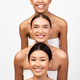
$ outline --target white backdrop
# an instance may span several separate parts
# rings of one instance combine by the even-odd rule
[[[0,80],[14,80],[14,62],[13,64],[15,54],[21,49],[21,42],[19,34],[19,26],[21,22],[28,18],[33,14],[34,14],[34,10],[29,0],[0,0]],[[68,25],[68,46],[69,62],[69,67],[68,80],[80,80],[80,57],[79,59],[80,53],[80,41],[79,43],[80,39],[80,0],[52,0],[52,3],[50,4],[49,11],[58,16],[61,17],[67,21]]]

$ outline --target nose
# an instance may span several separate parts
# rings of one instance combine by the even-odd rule
[[[38,2],[42,3],[44,1],[42,0],[38,0]]]
[[[42,33],[43,31],[42,27],[40,28],[39,29],[39,33]]]
[[[37,67],[40,66],[40,61],[36,61],[36,65]]]

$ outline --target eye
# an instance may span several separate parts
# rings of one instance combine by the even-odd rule
[[[44,27],[42,28],[48,28],[48,25],[46,24],[42,26]]]
[[[45,61],[45,59],[41,59],[41,61]]]
[[[33,28],[39,28],[37,26]]]
[[[31,61],[35,61],[35,59],[31,59]]]
[[[34,23],[33,28],[38,28],[39,27],[36,23],[35,25]]]
[[[47,28],[49,27],[45,27],[43,28]]]

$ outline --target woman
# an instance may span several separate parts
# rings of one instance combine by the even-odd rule
[[[33,72],[33,77],[29,79],[26,80],[53,80],[51,79],[48,77],[47,76],[47,71],[50,66],[51,66],[52,62],[52,54],[50,49],[46,44],[42,43],[38,43],[34,45],[30,50],[28,55],[28,59],[31,71]]]
[[[42,13],[49,17],[51,21],[52,27],[52,32],[50,36],[49,37],[49,42],[48,43],[53,46],[56,47],[60,48],[61,49],[67,53],[67,22],[63,19],[56,16],[48,11],[49,5],[50,4],[52,0],[30,0],[31,4],[32,4],[35,11],[35,14],[26,20],[21,23],[19,27],[19,29],[21,40],[21,49],[23,49],[27,47],[28,47],[29,41],[29,39],[30,39],[33,43],[32,39],[34,39],[33,35],[30,33],[30,23],[32,18],[36,15],[40,13]],[[30,43],[32,46],[31,42]],[[28,36],[29,38],[28,40]]]
[[[53,75],[52,73],[51,72],[51,71],[53,72],[54,71],[58,71],[57,78],[56,76],[55,80],[57,79],[58,80],[67,80],[68,65],[68,57],[66,53],[60,49],[54,47],[49,45],[47,41],[52,32],[52,28],[50,20],[47,16],[42,14],[40,14],[36,15],[36,16],[32,18],[31,23],[31,27],[30,29],[31,35],[32,33],[35,40],[35,43],[32,45],[22,50],[15,55],[14,63],[15,69],[15,80],[23,80],[23,75],[22,77],[23,73],[23,68],[25,71],[25,69],[27,70],[26,77],[25,75],[24,80],[29,78],[33,76],[33,74],[31,72],[28,60],[28,53],[31,47],[35,44],[39,42],[42,42],[49,46],[52,52],[52,54],[54,58],[52,58],[52,62],[53,62],[51,66],[48,70],[50,71],[51,74],[50,74],[47,75],[51,78],[54,79],[54,77],[55,76],[50,77],[50,76],[52,74]]]

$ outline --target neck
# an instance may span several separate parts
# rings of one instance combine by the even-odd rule
[[[44,44],[49,45],[47,41],[41,43],[46,43]],[[37,41],[35,41],[35,44],[40,43]]]
[[[34,74],[33,79],[34,80],[48,80],[47,74],[40,76],[35,76]]]
[[[43,13],[41,13],[49,17],[50,13],[51,12],[47,11]],[[35,12],[35,15],[40,14],[37,12]]]

